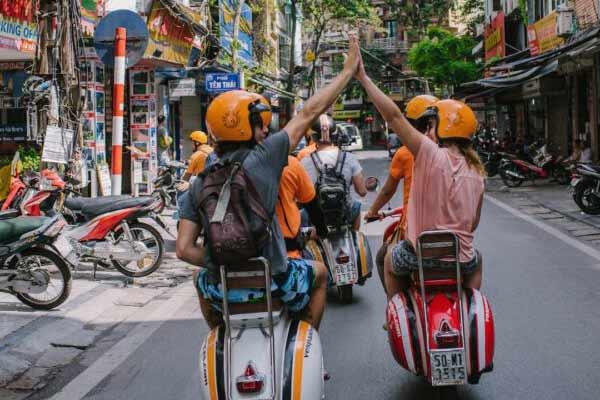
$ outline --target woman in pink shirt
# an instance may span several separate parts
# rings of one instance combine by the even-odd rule
[[[370,98],[384,118],[413,155],[415,160],[409,206],[410,212],[408,216],[407,233],[408,240],[401,242],[385,258],[385,281],[387,294],[390,299],[397,293],[408,287],[410,280],[409,267],[415,265],[414,245],[418,237],[423,231],[434,230],[451,230],[457,235],[460,245],[460,262],[465,275],[465,286],[476,288],[481,287],[481,262],[473,248],[473,234],[479,222],[483,197],[485,170],[479,158],[471,145],[471,139],[476,131],[477,123],[474,113],[466,104],[455,100],[441,100],[425,112],[436,116],[429,121],[428,134],[438,138],[439,146],[414,128],[407,120],[395,103],[379,90],[366,74],[362,62],[356,77],[362,84]]]

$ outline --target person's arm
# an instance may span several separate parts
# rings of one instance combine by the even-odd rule
[[[358,70],[356,77],[362,85],[369,97],[385,120],[399,137],[401,141],[410,151],[416,158],[420,146],[424,136],[412,126],[404,116],[398,106],[373,83],[366,73],[361,58],[360,60]]]
[[[199,266],[204,263],[204,247],[198,244],[198,240],[201,230],[200,225],[186,219],[181,219],[180,222],[178,234],[176,242],[176,254],[178,258],[193,265]]]
[[[484,197],[483,192],[480,198],[478,208],[476,214],[475,220],[472,228],[472,232],[474,232],[477,228],[479,224],[481,215],[483,200]]]
[[[294,150],[314,120],[320,116],[336,99],[352,78],[356,70],[360,54],[360,49],[356,37],[351,35],[349,41],[349,52],[342,71],[330,84],[317,91],[305,104],[301,111],[287,123],[284,129],[287,133],[289,137],[289,146],[290,152]]]
[[[352,182],[355,190],[357,194],[361,197],[365,197],[367,193],[364,177],[362,173],[360,173],[352,177]]]
[[[389,175],[384,185],[374,201],[365,217],[372,217],[376,216],[380,209],[392,199],[397,189],[400,180],[393,177]]]

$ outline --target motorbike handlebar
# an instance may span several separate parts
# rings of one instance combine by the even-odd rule
[[[376,217],[369,217],[365,219],[366,223],[369,223],[381,220],[391,216],[399,216],[403,214],[403,209],[404,208],[400,207],[399,208],[387,210],[385,211],[380,211]]]

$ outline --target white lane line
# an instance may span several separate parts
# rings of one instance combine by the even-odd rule
[[[599,261],[600,261],[600,251],[575,239],[555,228],[530,216],[525,214],[501,201],[488,195],[484,195],[486,199],[495,205],[524,220],[534,225],[540,229],[566,243],[576,249]],[[600,265],[592,265],[593,268],[600,269]]]
[[[81,399],[130,356],[134,352],[158,329],[175,314],[177,310],[187,302],[194,299],[193,292],[186,287],[182,287],[174,293],[172,297],[163,303],[151,313],[144,309],[140,310],[139,324],[133,329],[120,341],[98,359],[88,368],[80,374],[49,400],[74,400]],[[149,307],[153,307],[154,301],[149,303]]]

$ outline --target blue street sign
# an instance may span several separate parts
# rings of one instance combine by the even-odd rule
[[[214,93],[240,89],[240,75],[233,73],[206,73],[205,78],[205,85],[206,91],[210,93]]]
[[[133,66],[141,59],[148,45],[148,30],[145,21],[135,12],[128,10],[118,10],[110,13],[101,19],[95,30],[94,37],[94,45],[97,54],[105,66],[112,68],[114,65],[114,57],[115,35],[116,28],[121,27],[126,29],[127,40],[126,45],[126,68]]]

